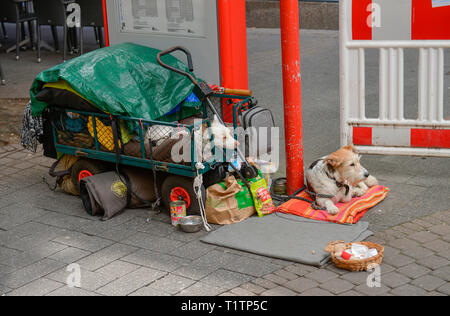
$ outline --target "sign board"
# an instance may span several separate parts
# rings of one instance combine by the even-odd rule
[[[185,0],[181,1],[177,0],[168,1],[164,0],[120,0],[120,18],[121,32],[156,34],[165,35],[181,35],[189,37],[204,37],[206,34],[205,7],[203,1],[193,0]]]
[[[194,65],[194,71],[197,76],[212,84],[220,84],[220,56],[218,32],[218,21],[217,2],[209,0],[106,0],[106,8],[108,19],[109,44],[112,45],[123,42],[131,42],[163,50],[176,46],[184,46],[192,53]],[[185,57],[180,53],[174,53],[180,60],[185,61]]]

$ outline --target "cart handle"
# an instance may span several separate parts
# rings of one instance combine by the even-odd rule
[[[228,95],[232,95],[243,96],[252,97],[253,95],[253,91],[251,90],[233,89],[224,88],[224,94]]]
[[[161,52],[157,54],[157,60],[160,65],[165,68],[187,77],[196,85],[198,85],[198,82],[196,78],[195,78],[190,74],[186,72],[166,64],[161,60],[161,57],[172,53],[176,51],[181,51],[185,53],[187,58],[188,65],[190,72],[194,71],[193,67],[192,56],[188,49],[184,47],[180,46],[176,46]]]

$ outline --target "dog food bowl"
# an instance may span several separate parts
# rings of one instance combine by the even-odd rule
[[[186,232],[187,233],[194,233],[198,232],[202,229],[203,225],[203,221],[201,216],[186,216],[179,220],[179,225],[182,231]]]

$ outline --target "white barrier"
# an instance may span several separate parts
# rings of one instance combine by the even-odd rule
[[[415,0],[340,0],[340,27],[341,141],[342,145],[355,144],[361,153],[380,154],[410,155],[450,157],[450,121],[444,118],[444,49],[450,48],[450,35],[442,34],[430,27],[424,28],[419,14],[427,15],[425,19],[430,19],[430,13],[436,13],[436,28],[441,27],[443,22],[450,30],[450,5],[434,6],[435,0],[424,0],[420,3]],[[418,119],[405,119],[404,112],[404,49],[419,49],[418,72]],[[379,118],[371,119],[366,118],[366,108],[365,57],[366,49],[379,49]],[[428,1],[429,7],[423,5]],[[439,41],[434,38],[445,38]],[[383,12],[389,12],[386,17]]]

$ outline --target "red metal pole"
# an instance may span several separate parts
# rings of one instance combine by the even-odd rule
[[[297,190],[304,186],[303,138],[302,119],[301,90],[300,42],[299,21],[299,9],[298,0],[280,0],[282,56],[283,70],[283,81],[285,129],[286,151],[286,171],[288,182],[288,194],[292,194]]]
[[[246,12],[245,0],[218,0],[219,33],[220,43],[221,79],[221,86],[231,89],[248,89],[248,68],[247,45]],[[232,107],[227,108],[226,103],[224,106],[224,120],[227,122],[232,122]]]
[[[106,0],[102,0],[103,8],[103,13],[104,27],[105,45],[106,47],[110,46],[109,37],[109,30],[107,13],[107,9]]]

